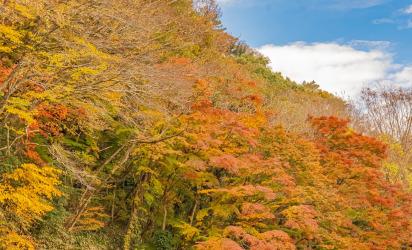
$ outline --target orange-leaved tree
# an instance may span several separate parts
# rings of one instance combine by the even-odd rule
[[[381,169],[383,160],[386,156],[386,145],[375,139],[355,132],[348,127],[348,121],[332,117],[309,118],[315,130],[315,142],[320,151],[320,159],[330,192],[328,205],[322,207],[320,218],[327,231],[322,235],[323,239],[330,242],[334,248],[378,249],[401,249],[407,247],[411,242],[411,219],[412,209],[411,196],[398,186],[388,183],[384,177]]]

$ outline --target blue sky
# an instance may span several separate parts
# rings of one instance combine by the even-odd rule
[[[309,81],[315,80],[325,89],[338,94],[352,96],[357,94],[362,86],[369,84],[394,84],[404,86],[412,86],[412,0],[219,0],[222,11],[222,21],[228,32],[241,39],[267,56],[271,59],[273,69],[299,82],[305,80]]]

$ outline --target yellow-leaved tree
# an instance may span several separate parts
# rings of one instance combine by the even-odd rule
[[[53,206],[48,202],[54,197],[63,195],[57,187],[60,183],[58,178],[60,171],[55,168],[47,166],[40,167],[33,164],[23,164],[12,172],[1,175],[0,187],[0,215],[1,219],[0,228],[0,248],[11,249],[34,249],[34,245],[30,238],[24,235],[25,231],[36,221],[40,219],[46,213],[53,210]]]

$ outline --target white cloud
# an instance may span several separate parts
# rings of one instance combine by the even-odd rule
[[[393,24],[397,22],[393,19],[389,18],[382,18],[380,19],[376,19],[371,22],[374,24],[378,24],[376,25],[383,24]]]
[[[406,23],[406,28],[410,29],[411,27],[412,29],[412,20],[408,20],[407,25]]]
[[[391,42],[387,41],[379,41],[361,40],[354,40],[350,41],[349,44],[347,44],[354,48],[358,49],[362,49],[371,50],[371,49],[378,50],[384,50],[388,49],[392,46]]]
[[[405,86],[411,85],[412,81],[412,66],[405,66],[407,67],[403,67],[400,71],[397,72],[391,77],[394,82],[398,83],[398,85]]]
[[[315,8],[343,10],[358,9],[368,8],[383,4],[389,0],[295,0],[288,4],[300,6],[307,6]],[[261,4],[268,5],[284,4],[283,0],[216,0],[221,6],[226,5],[241,4],[246,6],[263,5]]]
[[[225,4],[229,3],[236,2],[236,0],[218,0],[216,1],[220,4]]]
[[[403,12],[407,14],[412,14],[412,3],[411,5],[405,8]]]
[[[217,0],[217,3],[222,6],[225,5],[230,5],[240,3],[244,1],[242,0]]]
[[[330,6],[340,9],[358,9],[374,7],[375,6],[380,5],[386,2],[386,0],[331,0],[327,1],[332,5]]]
[[[389,82],[399,85],[412,85],[412,67],[395,64],[393,60],[393,55],[386,50],[387,42],[382,42],[355,41],[349,44],[327,43],[315,43],[311,44],[299,42],[281,46],[273,45],[265,45],[257,50],[268,57],[271,61],[270,65],[274,71],[280,72],[284,75],[297,82],[310,81],[314,80],[325,90],[339,95],[348,96],[354,96],[366,85],[381,82]],[[358,48],[358,44],[368,48],[363,50]]]
[[[412,14],[412,4],[408,6],[397,11],[396,14],[392,14],[392,16],[373,20],[372,23],[375,24],[379,25],[384,24],[395,24],[399,30],[411,29],[412,27],[412,19],[409,18]]]

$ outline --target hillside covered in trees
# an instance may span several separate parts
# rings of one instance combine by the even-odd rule
[[[266,250],[319,249],[410,249],[412,245],[411,146],[411,119],[399,120],[411,116],[410,95],[405,90],[383,92],[365,89],[363,96],[364,106],[356,110],[343,100],[319,89],[315,82],[298,84],[269,69],[268,60],[226,32],[219,21],[219,9],[212,0],[9,0],[0,2],[0,249],[133,249]]]

